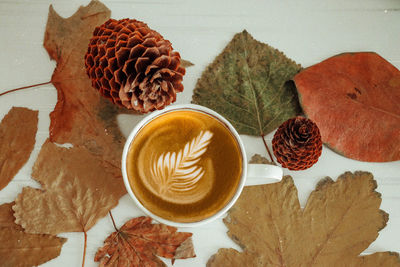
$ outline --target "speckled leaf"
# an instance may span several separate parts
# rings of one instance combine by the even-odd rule
[[[241,134],[256,135],[265,135],[272,131],[285,121],[301,112],[293,84],[289,81],[302,67],[288,58],[282,52],[254,39],[247,31],[236,34],[221,54],[217,56],[213,63],[208,66],[197,83],[194,93],[192,102],[209,107],[226,117]]]
[[[400,71],[376,53],[370,52],[361,52],[357,53],[345,53],[327,59],[300,72],[294,78],[299,94],[299,98],[305,114],[317,124],[320,130],[323,142],[339,153],[347,157],[358,160],[372,162],[383,162],[400,160]]]
[[[18,225],[14,223],[15,217],[14,219],[12,208],[13,203],[7,203],[0,206],[0,258],[1,260],[0,265],[3,267],[13,267],[17,266],[20,267],[37,266],[57,257],[60,253],[63,245],[67,239],[45,234],[28,234]]]
[[[233,249],[220,249],[208,262],[207,266],[226,266],[230,267],[255,266],[315,267],[320,266],[371,266],[400,267],[400,259],[398,253],[386,252],[375,253],[367,256],[359,256],[377,237],[380,230],[386,226],[388,215],[383,211],[378,209],[381,203],[380,194],[374,190],[377,186],[372,174],[365,172],[346,172],[338,178],[336,182],[329,178],[323,179],[311,194],[303,211],[298,201],[297,190],[290,176],[285,176],[280,183],[266,185],[246,187],[239,199],[230,211],[224,221],[229,230],[228,235],[243,248],[243,252],[239,252]]]

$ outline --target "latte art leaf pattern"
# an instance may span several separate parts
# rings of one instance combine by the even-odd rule
[[[196,165],[200,160],[202,155],[205,153],[213,135],[210,131],[201,131],[199,135],[186,144],[184,148],[177,153],[173,152],[162,153],[158,158],[153,161],[151,171],[152,178],[157,185],[159,185],[159,190],[161,194],[168,191],[182,192],[194,189],[197,183],[203,176],[205,172],[201,166]]]

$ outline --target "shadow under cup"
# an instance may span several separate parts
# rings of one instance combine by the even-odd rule
[[[175,226],[193,226],[213,220],[226,212],[237,198],[243,187],[244,181],[243,174],[246,170],[244,149],[234,128],[222,117],[213,111],[206,108],[194,105],[186,105],[182,106],[175,106],[153,113],[138,124],[132,132],[128,139],[124,149],[122,164],[125,184],[129,193],[139,207],[146,213],[158,221]]]

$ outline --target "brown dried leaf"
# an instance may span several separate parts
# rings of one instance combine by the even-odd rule
[[[13,107],[3,119],[0,124],[0,190],[6,187],[19,170],[28,160],[34,146],[37,129],[38,117],[38,111],[34,111],[26,108],[18,107]]]
[[[359,257],[355,258],[348,262],[349,263],[345,266],[352,267],[382,267],[392,267],[399,266],[400,264],[399,255],[398,253],[390,252],[378,252],[373,254],[361,257]]]
[[[110,209],[116,206],[120,197],[125,194],[120,167],[120,157],[125,139],[120,132],[116,120],[117,111],[113,106],[104,101],[91,85],[84,70],[84,56],[88,41],[95,26],[109,18],[110,12],[104,5],[97,1],[93,1],[86,7],[81,7],[71,18],[63,19],[50,7],[45,36],[44,45],[51,57],[57,61],[57,66],[52,78],[52,82],[58,90],[58,99],[55,109],[51,114],[50,139],[43,146],[33,169],[32,177],[42,184],[43,189],[24,188],[22,192],[17,198],[14,206],[16,222],[22,225],[27,232],[56,234],[61,232],[80,231],[86,232],[102,217],[106,215]],[[51,142],[74,144],[74,148],[68,150],[57,146]]]
[[[0,206],[0,252],[1,266],[6,267],[12,267],[16,266],[20,267],[27,266],[34,266],[39,265],[59,256],[62,246],[66,241],[66,239],[44,234],[29,234],[24,232],[22,228],[14,223],[14,219],[12,208],[13,203],[8,203]]]
[[[288,267],[311,266],[400,266],[400,259],[398,253],[384,252],[360,257],[359,254],[367,248],[371,242],[376,239],[380,230],[385,227],[389,215],[379,209],[381,201],[380,194],[375,191],[377,185],[371,173],[365,172],[346,173],[333,182],[329,177],[320,182],[310,196],[304,210],[301,209],[297,196],[297,190],[290,176],[285,176],[280,183],[245,188],[241,196],[224,221],[229,229],[228,235],[244,249],[242,253],[232,249],[220,249],[208,262],[207,266],[284,266]]]
[[[60,147],[46,140],[43,146],[33,168],[32,177],[42,185],[43,190],[25,187],[16,199],[13,208],[15,212],[16,222],[22,226],[28,233],[39,233],[56,234],[64,232],[77,232],[89,230],[98,220],[106,215],[110,209],[116,206],[120,197],[125,193],[125,189],[118,179],[110,180],[110,170],[102,166],[101,158],[90,153],[85,148],[77,147],[68,149]]]
[[[181,59],[181,66],[185,68],[187,68],[195,65],[191,62],[187,60]]]
[[[125,140],[118,127],[116,120],[116,116],[119,112],[118,108],[107,101],[92,87],[91,82],[85,72],[84,58],[90,38],[95,28],[110,18],[110,10],[99,1],[92,1],[88,6],[82,7],[73,15],[66,19],[59,16],[54,10],[52,6],[50,6],[44,41],[44,46],[52,59],[58,62],[51,81],[58,91],[58,100],[54,110],[50,115],[51,119],[50,129],[50,141],[57,143],[70,143],[75,146],[87,148],[91,152],[104,158],[104,163],[115,167],[115,171],[120,174],[120,157]]]
[[[0,205],[0,229],[9,228],[22,231],[23,229],[22,227],[14,223],[15,218],[13,214],[12,206],[16,203],[12,202],[11,203],[7,203]]]
[[[140,266],[166,266],[157,256],[173,259],[182,259],[195,257],[194,249],[191,239],[192,234],[184,232],[177,232],[177,228],[161,224],[151,224],[152,218],[142,216],[127,221],[118,231],[111,234],[104,242],[104,246],[98,249],[94,259],[96,262],[100,261],[100,266],[123,266],[127,267]]]
[[[252,164],[263,164],[276,165],[274,164],[266,158],[262,156],[259,154],[254,154],[250,160],[249,163]]]

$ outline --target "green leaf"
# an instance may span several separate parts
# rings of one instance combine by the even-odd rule
[[[222,115],[230,121],[240,134],[257,135],[263,135],[268,134],[288,119],[301,113],[301,109],[297,98],[297,94],[293,83],[288,81],[301,70],[301,66],[285,56],[282,52],[254,39],[247,31],[236,34],[221,54],[217,56],[213,63],[208,66],[197,83],[194,92],[192,103],[209,107]]]

